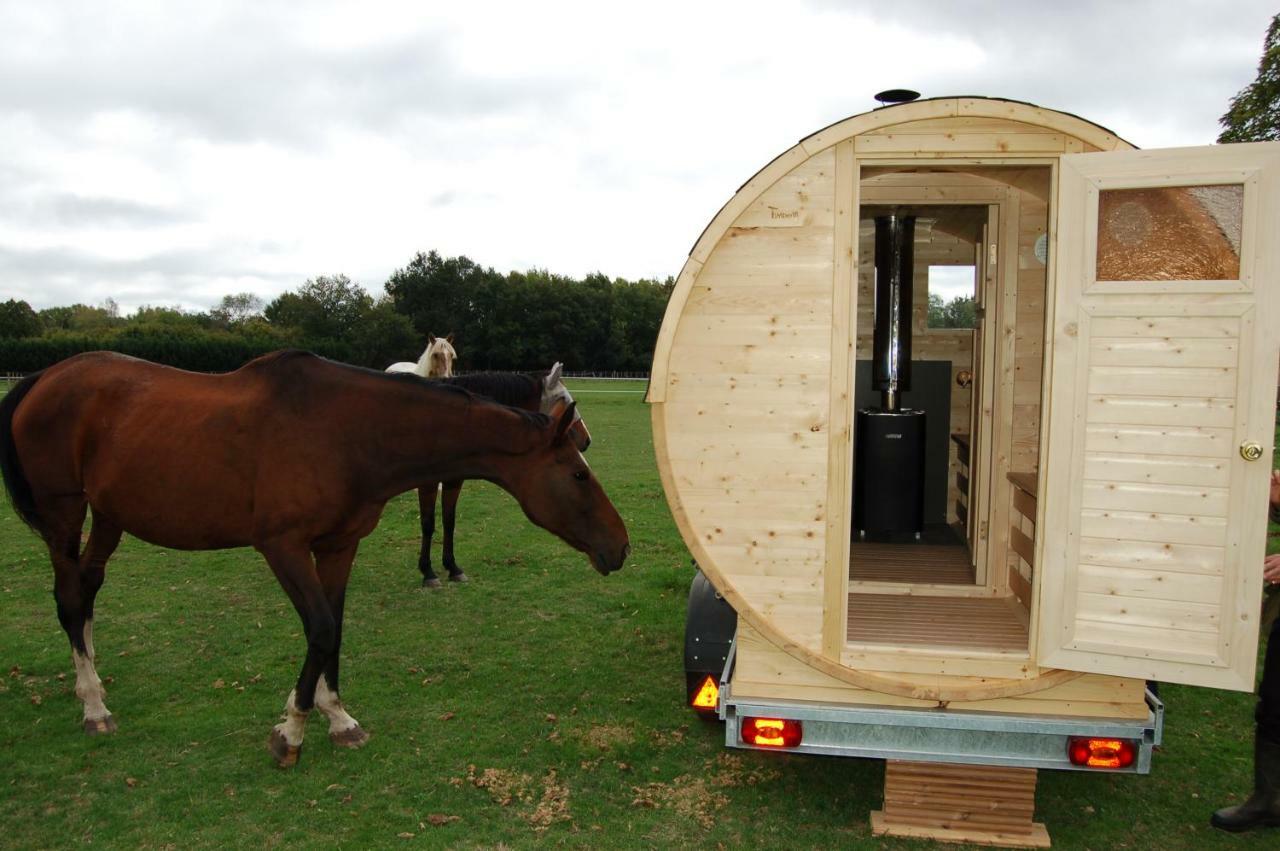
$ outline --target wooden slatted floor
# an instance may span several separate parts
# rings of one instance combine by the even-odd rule
[[[847,638],[850,643],[860,644],[919,647],[934,647],[950,649],[1026,653],[1028,649],[1028,632],[1008,598],[920,596],[850,593]]]
[[[876,543],[858,542],[850,546],[850,580],[867,581],[974,585],[974,574],[966,546],[959,544],[947,545]]]

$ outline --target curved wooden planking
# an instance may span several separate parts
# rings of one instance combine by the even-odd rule
[[[866,163],[916,157],[1045,161],[1068,152],[1129,147],[1113,133],[1076,117],[1017,102],[970,98],[946,98],[888,107],[844,120],[806,138],[754,175],[720,210],[696,242],[672,292],[656,346],[649,392],[656,454],[664,489],[681,534],[706,574],[740,614],[761,636],[803,663],[852,685],[893,695],[943,702],[1013,697],[1051,688],[1080,676],[1074,672],[1047,671],[1037,678],[1012,680],[939,676],[931,683],[848,668],[822,649],[823,570],[831,517],[826,517],[828,467],[817,470],[830,454],[832,380],[830,346],[837,258],[834,218],[835,144],[846,141]],[[786,478],[787,491],[778,505],[738,495],[742,481]],[[771,349],[785,340],[792,347],[773,358],[747,340],[765,326]],[[778,209],[779,199],[798,198],[802,210]]]
[[[799,146],[810,152],[816,152],[845,139],[882,129],[891,125],[937,118],[960,117],[1003,119],[1057,131],[1075,138],[1097,150],[1103,151],[1135,147],[1105,128],[1076,116],[1024,102],[989,98],[962,97],[921,100],[856,115],[835,123],[801,140]]]

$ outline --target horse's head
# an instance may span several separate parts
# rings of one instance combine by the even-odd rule
[[[546,428],[546,434],[504,482],[532,522],[559,537],[575,549],[587,554],[593,566],[603,575],[621,568],[630,550],[628,535],[624,523],[568,434],[574,420],[576,406],[571,403],[558,419]]]
[[[439,378],[443,377],[447,378],[453,376],[453,364],[457,354],[452,344],[453,334],[451,333],[445,337],[437,337],[429,334],[429,345],[423,356],[428,365],[427,377]]]
[[[568,432],[569,437],[580,452],[586,452],[591,442],[590,434],[576,408],[576,404],[563,382],[562,363],[557,362],[543,379],[540,411],[558,420],[563,412],[573,406],[574,418]]]

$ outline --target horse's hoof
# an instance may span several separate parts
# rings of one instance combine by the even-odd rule
[[[365,731],[358,724],[345,730],[337,732],[330,732],[329,736],[332,745],[355,749],[363,746],[370,739],[370,734]]]
[[[424,578],[422,582],[422,587],[437,589],[443,586],[438,578]]]
[[[83,723],[83,727],[85,734],[93,736],[110,734],[117,731],[117,725],[112,715],[109,714],[104,717],[99,719],[85,719]]]
[[[470,581],[468,576],[464,572],[460,571],[455,574],[450,574],[448,578],[450,582],[465,583]]]
[[[296,764],[300,756],[301,745],[290,745],[279,730],[273,729],[267,744],[268,750],[279,768],[290,768]]]

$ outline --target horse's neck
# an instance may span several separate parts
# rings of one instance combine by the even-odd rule
[[[502,482],[514,456],[532,450],[541,436],[541,430],[519,414],[494,404],[441,390],[425,394],[420,387],[407,387],[383,401],[375,413],[376,425],[368,431],[373,444],[370,454],[376,459],[374,477],[385,480],[390,493],[399,493],[427,482],[474,478]]]

